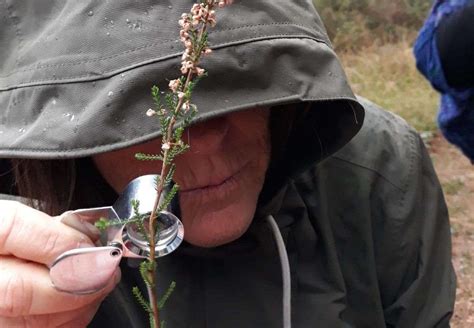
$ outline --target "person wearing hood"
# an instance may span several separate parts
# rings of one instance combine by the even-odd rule
[[[353,94],[311,0],[277,1],[238,1],[220,13],[218,25],[208,35],[214,53],[201,64],[210,72],[192,94],[200,112],[185,135],[192,148],[177,159],[176,182],[180,183],[179,210],[185,231],[185,242],[175,252],[158,260],[159,289],[162,294],[172,280],[178,284],[161,314],[168,327],[448,327],[454,304],[455,277],[451,262],[450,228],[446,206],[433,166],[418,134],[400,118]],[[125,260],[107,285],[98,292],[81,296],[60,292],[52,287],[47,268],[59,254],[69,249],[92,245],[99,236],[94,227],[62,212],[72,209],[110,205],[133,177],[157,172],[156,164],[133,160],[135,152],[154,152],[160,144],[157,124],[143,115],[151,105],[149,90],[154,83],[165,89],[169,78],[175,78],[182,50],[177,42],[177,19],[193,5],[190,0],[133,2],[121,0],[111,2],[34,0],[4,3],[0,34],[0,154],[1,160],[0,243],[0,327],[110,326],[147,327],[148,318],[131,294],[132,286],[144,287],[137,269]],[[91,271],[100,272],[100,262]]]
[[[472,21],[474,17],[474,0],[436,0],[430,13],[414,45],[414,51],[419,71],[430,81],[432,85],[441,95],[441,99],[438,117],[439,127],[447,140],[458,147],[470,160],[474,165],[474,25]]]

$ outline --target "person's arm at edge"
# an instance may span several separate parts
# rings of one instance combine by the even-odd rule
[[[449,85],[454,88],[465,88],[474,87],[474,24],[472,23],[474,19],[474,0],[452,13],[443,17],[440,21],[436,30],[436,42],[439,55],[444,74]]]

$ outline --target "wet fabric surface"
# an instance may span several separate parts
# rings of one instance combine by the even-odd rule
[[[4,13],[0,19],[0,157],[59,158],[75,158],[120,148],[155,138],[159,133],[156,122],[145,115],[146,110],[153,106],[150,90],[155,83],[163,90],[167,90],[168,80],[177,77],[183,48],[178,41],[178,18],[193,3],[189,0],[156,2],[151,0],[139,2],[124,0],[110,2],[46,0],[17,1],[1,0],[0,5]],[[200,120],[236,110],[247,108],[305,101],[340,101],[344,107],[333,119],[336,126],[340,117],[347,115],[354,118],[354,110],[362,123],[361,108],[355,101],[339,62],[331,48],[323,26],[310,1],[302,0],[292,2],[280,1],[237,2],[230,10],[222,10],[219,14],[219,25],[209,33],[209,41],[215,52],[203,61],[202,67],[212,67],[210,74],[193,93],[193,100],[198,106]],[[340,139],[343,145],[361,126],[357,124],[344,127],[348,134]]]

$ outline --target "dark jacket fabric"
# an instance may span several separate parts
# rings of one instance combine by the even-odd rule
[[[362,99],[366,112],[366,120],[360,133],[338,152],[288,182],[283,189],[277,210],[273,212],[285,241],[291,267],[292,311],[292,327],[448,327],[454,304],[455,290],[455,277],[451,262],[450,232],[447,211],[441,190],[428,155],[420,138],[403,120]],[[169,327],[282,327],[281,318],[282,287],[280,264],[271,233],[263,222],[256,218],[248,232],[239,240],[229,245],[207,250],[184,245],[170,256],[159,260],[158,265],[162,291],[173,281],[178,285],[161,314]],[[125,278],[117,290],[106,300],[91,327],[103,327],[112,322],[121,327],[142,327],[147,324],[142,308],[131,297],[131,287],[141,282],[135,270],[123,265]]]
[[[172,280],[178,284],[162,313],[167,327],[282,327],[283,280],[276,235],[263,218],[270,214],[276,219],[290,263],[292,327],[447,327],[453,310],[455,281],[451,260],[449,220],[440,186],[422,142],[414,131],[401,119],[353,95],[319,18],[310,0],[242,1],[218,12],[218,26],[209,34],[214,53],[202,63],[210,74],[196,88],[194,101],[200,110],[197,121],[256,106],[271,107],[271,120],[280,116],[282,110],[292,110],[292,123],[280,155],[272,159],[252,225],[241,238],[230,244],[210,249],[197,248],[185,243],[172,254],[158,260],[159,289],[163,292]],[[176,77],[182,48],[177,42],[177,21],[181,13],[189,10],[192,1],[56,1],[36,0],[18,2],[0,1],[6,13],[0,18],[0,157],[6,161],[10,158],[50,159],[77,159],[143,142],[160,136],[155,121],[147,119],[144,113],[152,104],[149,94],[150,87],[157,82],[165,90],[168,79]],[[134,261],[122,261],[122,282],[103,303],[90,327],[146,327],[149,319],[130,293],[133,286],[143,286]],[[11,181],[7,162],[2,162],[6,172],[0,172],[3,181]],[[275,123],[271,130],[272,138],[282,132]],[[78,165],[78,175],[86,170]]]

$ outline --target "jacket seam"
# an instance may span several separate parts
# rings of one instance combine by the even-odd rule
[[[0,86],[0,91],[8,91],[14,89],[37,86],[44,85],[87,82],[105,79],[121,73],[121,72],[128,71],[141,67],[164,61],[175,57],[179,57],[182,52],[178,52],[161,57],[149,59],[144,61],[133,64],[117,69],[109,71],[105,71],[98,74],[91,75],[90,74],[64,77],[60,78],[52,78],[36,80],[32,80],[14,85],[8,86],[1,88]],[[222,43],[211,48],[216,49],[222,49],[234,45],[246,43],[288,39],[306,39],[315,41],[317,43],[321,43],[325,45],[330,49],[331,49],[324,41],[307,35],[283,34],[275,35],[249,39],[245,38],[231,41],[232,42]],[[85,81],[83,80],[89,78]]]
[[[416,139],[414,134],[411,130],[406,138],[409,139],[409,143],[410,147],[409,148],[411,153],[409,159],[409,164],[408,173],[403,187],[402,192],[399,203],[399,208],[402,209],[405,201],[408,188],[412,177],[414,172],[415,162],[417,151],[416,143]]]
[[[64,63],[52,64],[38,65],[34,67],[28,68],[21,70],[17,70],[13,71],[8,74],[4,75],[0,75],[1,78],[5,78],[18,73],[26,72],[55,67],[67,67],[80,65],[93,62],[98,62],[114,58],[158,45],[168,44],[177,42],[175,40],[169,40],[165,42],[155,42],[151,43],[132,49],[127,50],[120,53],[104,57],[94,59],[78,61],[71,63]],[[209,33],[210,35],[243,29],[250,29],[258,27],[271,26],[297,26],[306,29],[310,29],[309,27],[304,25],[287,22],[281,23],[260,24],[254,25],[247,25],[216,31]],[[319,38],[312,36],[307,36],[308,38],[312,38],[324,43],[327,44],[326,40],[317,32]],[[235,40],[232,42],[238,42],[246,39],[251,40],[255,38],[243,38],[245,39]],[[222,43],[211,47],[217,48],[221,45],[227,43]],[[277,34],[283,36],[293,34],[287,33]],[[256,38],[261,38],[266,36],[260,36]],[[168,54],[163,57],[169,56]]]
[[[404,192],[404,189],[389,179],[384,175],[377,171],[372,168],[365,166],[361,164],[350,161],[337,156],[338,155],[334,155],[329,158],[331,158],[356,166],[369,171],[373,173],[381,178],[387,182],[400,191]]]

